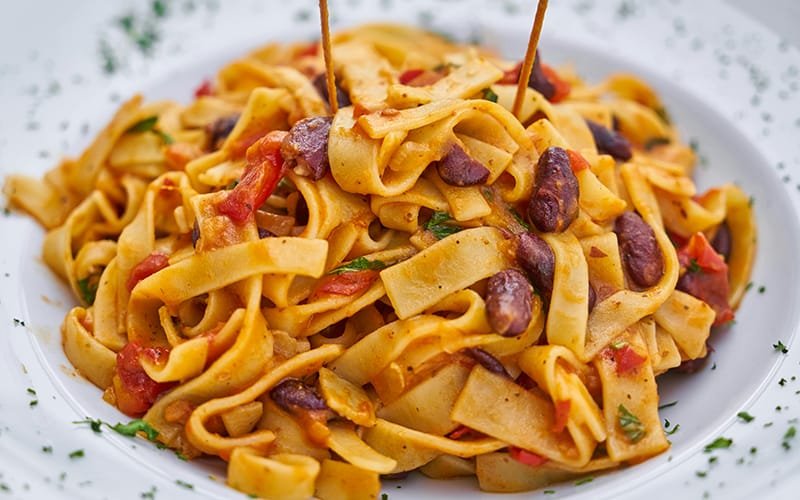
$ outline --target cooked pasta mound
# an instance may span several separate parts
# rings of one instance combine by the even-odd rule
[[[227,462],[229,486],[262,498],[376,498],[381,476],[418,470],[433,479],[475,475],[482,491],[521,491],[647,459],[670,447],[659,420],[657,376],[672,369],[693,370],[707,355],[707,341],[714,327],[730,322],[745,290],[754,257],[756,228],[747,196],[732,183],[699,194],[691,178],[696,155],[679,138],[654,90],[632,75],[616,74],[595,85],[583,81],[569,68],[554,69],[537,58],[518,118],[510,111],[521,66],[478,47],[456,44],[414,28],[371,24],[333,36],[339,110],[331,117],[319,44],[271,44],[231,63],[198,89],[192,103],[127,101],[78,159],[65,159],[41,180],[20,176],[8,177],[4,190],[13,204],[32,214],[46,229],[43,258],[81,302],[66,314],[62,328],[64,352],[74,367],[123,413],[144,420],[158,441],[188,457],[215,456]]]

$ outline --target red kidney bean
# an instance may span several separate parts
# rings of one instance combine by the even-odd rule
[[[534,288],[542,297],[545,301],[549,301],[552,293],[553,287],[555,262],[555,258],[551,248],[544,240],[534,233],[530,232],[526,232],[518,235],[518,244],[516,253],[516,257],[519,264],[526,272]]]
[[[317,116],[302,119],[294,124],[289,131],[281,146],[281,154],[288,168],[293,168],[295,173],[318,180],[325,176],[329,169],[328,148],[328,140],[332,118]]]
[[[568,228],[577,217],[579,212],[579,187],[578,182],[570,166],[569,158],[565,150],[559,147],[550,147],[540,156],[536,171],[533,191],[528,207],[527,214],[530,221],[536,228],[543,232],[562,232]]]
[[[287,378],[282,381],[273,388],[270,392],[270,396],[276,404],[288,411],[293,411],[297,409],[312,410],[324,410],[328,408],[323,398],[318,394],[314,388],[295,378]]]
[[[476,347],[474,348],[468,348],[464,349],[464,352],[471,357],[487,370],[496,374],[510,377],[503,364],[496,358],[485,350]]]
[[[628,140],[618,132],[611,130],[596,122],[589,120],[585,120],[592,134],[599,153],[607,154],[618,160],[629,160],[632,156],[631,146]]]
[[[228,137],[238,121],[240,115],[236,114],[231,116],[220,118],[206,126],[206,132],[209,138],[209,145],[212,150],[219,150],[227,137]]]
[[[629,277],[633,282],[642,287],[650,287],[656,284],[663,274],[663,256],[658,245],[652,228],[635,212],[625,212],[616,219],[614,230],[618,238],[622,259]]]
[[[712,246],[716,252],[724,257],[725,261],[729,260],[732,247],[732,236],[727,222],[723,222],[719,227],[711,243]]]
[[[537,50],[527,86],[537,91],[545,97],[548,101],[552,99],[556,92],[556,86],[546,77],[541,64],[541,59],[539,51]]]
[[[492,276],[488,282],[486,302],[486,307],[489,323],[496,332],[504,336],[514,336],[522,333],[527,329],[532,317],[531,286],[522,273],[515,269],[507,269]]]
[[[468,155],[459,145],[454,143],[446,154],[436,164],[438,172],[443,181],[450,185],[463,187],[484,184],[490,175],[490,171],[482,164]]]
[[[317,91],[326,103],[329,101],[327,83],[326,73],[323,72],[315,77],[312,83]],[[352,105],[349,96],[337,83],[336,86],[337,101],[340,108],[346,107]]]

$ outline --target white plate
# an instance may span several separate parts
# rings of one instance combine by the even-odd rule
[[[590,80],[621,69],[643,75],[661,93],[684,138],[696,140],[702,158],[697,181],[702,188],[733,180],[754,196],[759,228],[758,256],[751,290],[737,316],[737,325],[712,337],[715,350],[706,369],[692,376],[669,376],[659,381],[663,402],[679,401],[661,414],[679,427],[670,451],[642,464],[601,476],[584,485],[557,485],[555,497],[595,498],[701,496],[790,498],[800,483],[800,436],[783,443],[783,436],[800,415],[800,373],[798,259],[800,255],[800,53],[773,34],[720,2],[562,0],[550,3],[542,47],[547,62],[571,62]],[[149,97],[188,100],[195,86],[227,60],[267,41],[309,39],[317,35],[315,2],[292,2],[189,0],[166,1],[171,13],[165,18],[155,17],[147,0],[129,8],[116,2],[50,2],[39,0],[6,4],[0,24],[0,110],[0,172],[43,173],[61,154],[77,155],[115,109],[117,101],[141,89]],[[0,315],[7,323],[0,344],[0,490],[18,498],[136,498],[156,487],[156,498],[241,498],[240,494],[223,486],[224,468],[214,461],[185,462],[140,440],[131,440],[106,432],[95,436],[88,428],[70,423],[90,415],[113,423],[125,418],[101,400],[99,391],[75,375],[61,351],[59,325],[73,299],[39,259],[42,231],[26,217],[15,214],[2,218],[6,240],[0,250]],[[332,2],[334,28],[376,18],[422,24],[464,39],[480,40],[519,58],[530,26],[531,1],[348,1]],[[474,481],[432,481],[414,476],[402,482],[384,482],[391,499],[432,497],[495,498],[479,492]],[[150,57],[134,47],[118,27],[117,20],[129,11],[152,23],[162,34]],[[113,49],[121,64],[112,76],[102,74],[101,39]],[[734,439],[730,449],[707,454],[702,448],[720,435]],[[735,416],[744,409],[757,418],[746,424]],[[789,354],[778,353],[771,346],[780,340],[790,348]],[[68,458],[74,450],[85,450],[82,458]],[[193,490],[176,484],[177,479],[193,486]]]

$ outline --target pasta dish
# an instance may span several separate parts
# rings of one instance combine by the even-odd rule
[[[320,44],[270,44],[228,64],[186,104],[128,99],[80,157],[64,159],[41,180],[15,174],[5,181],[8,199],[46,227],[43,260],[70,287],[79,303],[62,322],[62,348],[76,370],[103,391],[102,398],[136,421],[143,435],[188,457],[215,456],[227,462],[227,484],[244,493],[265,498],[377,498],[382,477],[416,471],[433,478],[475,476],[482,491],[523,491],[648,459],[670,447],[659,417],[658,376],[673,369],[692,370],[707,356],[709,335],[732,320],[746,288],[754,257],[756,228],[747,194],[731,183],[699,193],[691,177],[696,154],[679,136],[654,90],[633,75],[615,74],[596,84],[583,81],[570,66],[556,69],[537,56],[518,116],[511,112],[520,66],[479,47],[457,44],[416,28],[371,24],[333,35],[337,112],[331,115]]]

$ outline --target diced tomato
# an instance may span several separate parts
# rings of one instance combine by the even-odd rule
[[[511,446],[509,449],[510,456],[515,460],[525,465],[532,467],[537,467],[542,465],[548,461],[548,459],[537,454],[520,448]]]
[[[639,354],[627,344],[625,344],[619,347],[609,347],[604,350],[603,355],[605,358],[614,360],[616,367],[616,371],[618,375],[622,375],[630,373],[634,371],[645,362],[647,358]]]
[[[463,425],[461,425],[453,431],[446,436],[450,439],[457,440],[471,433],[472,429]]]
[[[542,63],[542,70],[547,79],[555,86],[555,92],[550,101],[554,103],[560,102],[568,96],[571,90],[571,87],[569,83],[561,78],[556,71],[546,64]]]
[[[399,82],[404,85],[406,85],[420,75],[426,71],[423,69],[410,69],[403,72],[399,77]]]
[[[131,270],[127,284],[128,291],[132,291],[133,289],[139,282],[160,270],[166,268],[169,263],[167,255],[159,252],[153,252],[140,262]]]
[[[555,433],[561,433],[566,427],[571,407],[571,400],[555,401],[555,419],[552,430]]]
[[[283,174],[284,166],[283,158],[280,153],[281,144],[287,133],[283,131],[273,131],[262,137],[247,149],[246,157],[247,165],[241,180],[236,186],[217,207],[220,213],[226,215],[234,222],[240,224],[247,220],[266,200],[274,190]]]
[[[203,96],[210,96],[214,95],[214,91],[212,83],[209,79],[206,79],[195,89],[194,94],[195,98],[199,98]]]
[[[714,325],[721,325],[733,319],[735,316],[728,300],[729,289],[728,268],[723,256],[716,252],[703,233],[698,232],[692,236],[686,244],[678,252],[679,261],[686,270],[678,282],[677,288],[703,301],[713,308],[716,314]]]
[[[191,161],[203,155],[203,151],[197,146],[193,144],[182,142],[177,142],[170,145],[165,149],[165,162],[167,167],[172,170],[184,170],[185,166]]]
[[[519,79],[522,66],[521,62],[515,66],[511,69],[504,72],[503,78],[496,83],[500,84],[517,84]]]
[[[590,166],[587,160],[579,153],[573,150],[568,149],[567,152],[571,168],[575,174],[581,170],[590,169]]]
[[[114,386],[117,404],[120,410],[131,416],[138,416],[146,412],[153,404],[160,394],[174,386],[174,383],[158,383],[151,379],[146,373],[140,362],[142,356],[146,357],[155,363],[165,362],[169,355],[169,348],[163,347],[144,347],[135,342],[130,342],[117,354],[116,373],[114,380]]]
[[[346,272],[336,275],[330,275],[323,278],[315,290],[314,295],[331,294],[349,296],[357,294],[364,291],[371,286],[374,281],[379,277],[378,272],[373,270],[362,270],[358,271]]]
[[[296,55],[296,57],[316,56],[318,54],[320,45],[317,43],[311,43],[306,47],[298,52]]]

